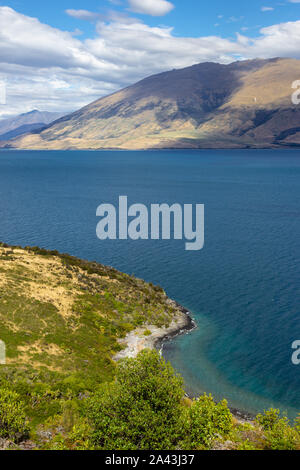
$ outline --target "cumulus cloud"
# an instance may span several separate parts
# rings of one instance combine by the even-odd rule
[[[263,28],[260,31],[261,36],[252,41],[249,53],[250,58],[257,56],[265,58],[270,57],[292,57],[300,59],[300,20],[296,21],[279,24]]]
[[[279,24],[261,29],[256,38],[251,38],[246,35],[237,34],[236,39],[227,39],[216,35],[196,38],[175,36],[171,27],[151,27],[135,18],[112,13],[109,20],[101,18],[97,20],[94,39],[82,39],[69,32],[59,30],[42,23],[37,19],[23,15],[7,7],[0,7],[0,81],[5,81],[7,85],[7,105],[0,105],[0,116],[29,111],[36,108],[51,111],[72,111],[102,96],[117,90],[149,75],[174,68],[179,68],[206,61],[213,61],[228,63],[238,59],[262,57],[263,58],[280,56],[300,58],[300,21]]]
[[[164,0],[129,0],[129,4],[132,11],[137,13],[146,14],[154,16],[163,16],[170,12],[175,7],[171,2]]]

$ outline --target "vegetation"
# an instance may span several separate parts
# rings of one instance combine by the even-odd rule
[[[102,265],[86,262],[70,256],[35,248],[22,249],[1,244],[0,249],[0,305],[1,339],[6,343],[7,355],[7,365],[0,368],[0,386],[11,387],[24,397],[29,416],[39,422],[54,415],[59,410],[59,401],[62,397],[69,398],[94,389],[94,384],[111,381],[115,373],[114,355],[123,348],[118,341],[140,325],[149,324],[159,326],[168,325],[176,312],[176,308],[168,302],[166,295],[162,289]]]
[[[7,364],[0,366],[0,447],[16,448],[57,449],[157,450],[166,449],[200,450],[217,448],[242,450],[255,449],[300,449],[300,431],[299,420],[293,425],[276,410],[269,410],[252,422],[243,423],[233,417],[225,401],[216,404],[212,397],[205,395],[194,401],[185,396],[182,379],[156,351],[145,350],[134,359],[125,359],[116,364],[112,358],[122,347],[118,341],[138,326],[145,337],[151,334],[148,325],[167,326],[177,313],[176,305],[169,300],[162,289],[108,267],[37,248],[8,247],[2,244],[0,248],[0,304],[1,338],[7,345]]]
[[[264,431],[266,442],[266,448],[274,450],[294,450],[295,448],[299,448],[299,427],[295,426],[293,429],[289,424],[289,420],[284,416],[280,416],[280,410],[271,409],[263,415],[257,415],[257,421]]]
[[[139,354],[137,358],[121,360],[117,367],[115,380],[110,383],[95,384],[95,391],[69,398],[59,398],[60,404],[55,415],[38,426],[31,424],[31,436],[39,449],[58,450],[80,450],[85,449],[108,450],[205,450],[211,449],[250,450],[300,450],[300,437],[299,426],[291,426],[286,417],[281,417],[277,410],[269,410],[252,422],[240,422],[232,415],[225,400],[219,403],[214,402],[213,397],[205,395],[196,400],[186,399],[181,379],[156,351],[146,350]]]
[[[176,376],[170,365],[165,363],[155,351],[142,352],[137,359],[127,360],[120,364],[116,374],[115,384],[102,387],[88,402],[88,409],[87,414],[94,428],[92,439],[95,446],[100,449],[121,450],[174,449],[181,436],[181,422],[182,408],[181,403],[184,393],[182,386],[182,379]]]
[[[216,404],[211,396],[205,395],[192,402],[187,414],[186,426],[183,444],[183,448],[194,450],[211,448],[217,436],[222,439],[230,436],[230,434],[233,429],[233,418],[227,405],[226,399],[217,404]]]
[[[17,394],[4,388],[0,389],[0,437],[4,438],[19,439],[26,436],[27,431],[28,431],[26,423],[26,417],[24,413],[24,405]]]

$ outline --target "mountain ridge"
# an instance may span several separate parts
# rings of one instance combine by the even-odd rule
[[[40,111],[35,109],[29,112],[25,113],[9,118],[4,119],[0,121],[0,140],[5,140],[20,136],[20,135],[40,129],[44,127],[58,119],[63,116],[63,113],[54,112]]]
[[[293,92],[292,83],[300,78],[300,60],[274,58],[234,62],[226,65],[211,62],[196,64],[186,68],[165,72],[145,78],[135,84],[95,101],[79,110],[58,120],[41,130],[36,131],[23,137],[6,142],[3,146],[23,149],[135,149],[186,148],[270,148],[291,147],[300,146],[300,107],[292,104],[291,96]]]

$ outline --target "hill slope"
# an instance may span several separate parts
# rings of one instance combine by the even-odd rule
[[[9,370],[33,372],[42,371],[64,376],[72,375],[94,377],[101,381],[113,378],[114,369],[113,356],[122,349],[119,341],[136,328],[144,326],[143,333],[149,324],[160,328],[171,324],[173,320],[182,318],[183,314],[167,297],[163,290],[110,268],[94,263],[85,262],[69,256],[37,249],[10,248],[0,244],[0,339],[6,343],[7,351],[7,366]],[[5,371],[5,367],[0,368],[0,378]]]
[[[227,65],[212,63],[204,63],[180,70],[175,70],[147,78],[134,85],[95,102],[70,115],[64,117],[43,130],[6,143],[8,147],[42,149],[82,149],[113,148],[130,149],[153,148],[213,148],[274,147],[300,145],[300,107],[291,103],[292,83],[300,77],[300,61],[291,59],[272,59],[237,62]]]
[[[47,112],[41,112],[37,110],[33,110],[33,111],[16,116],[12,118],[5,119],[0,121],[0,140],[7,140],[33,131],[42,128],[63,116],[63,113]]]

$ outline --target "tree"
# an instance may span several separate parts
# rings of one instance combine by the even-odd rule
[[[94,427],[93,440],[96,446],[101,449],[112,450],[170,450],[174,449],[182,433],[181,421],[183,408],[181,403],[184,393],[182,386],[184,381],[176,375],[170,364],[165,362],[157,352],[147,350],[140,353],[137,358],[124,360],[118,366],[116,380],[113,384],[105,385],[89,400],[87,413]]]
[[[203,395],[198,399],[193,401],[188,413],[186,421],[185,438],[182,446],[186,449],[193,450],[206,449],[210,448],[214,440],[225,437],[230,433],[233,427],[233,418],[225,400],[218,403],[215,403],[211,395]]]

